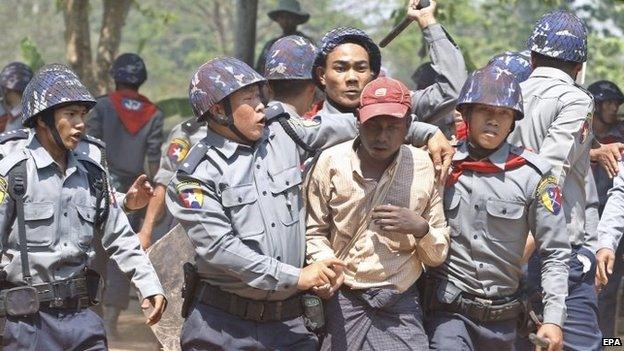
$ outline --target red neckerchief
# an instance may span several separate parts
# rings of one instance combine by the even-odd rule
[[[134,135],[146,125],[156,113],[158,109],[149,99],[135,91],[131,90],[118,90],[109,94],[109,97],[116,112],[123,125],[130,134]]]
[[[317,114],[323,107],[324,99],[313,104],[310,110],[303,115],[302,117],[306,119],[310,119],[314,118]]]
[[[480,161],[457,160],[452,162],[452,170],[446,181],[446,188],[454,185],[462,174],[464,170],[474,171],[480,173],[497,173],[503,171],[488,159]],[[504,171],[515,169],[524,165],[528,162],[525,159],[519,155],[514,154],[510,152],[505,163]]]
[[[459,140],[463,140],[467,139],[468,130],[467,125],[464,121],[459,122],[455,123],[456,131],[456,139]]]

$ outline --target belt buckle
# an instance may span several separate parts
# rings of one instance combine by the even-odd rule
[[[487,306],[491,306],[493,303],[493,301],[488,299],[484,299],[479,297],[474,297],[474,301],[478,302],[479,303]]]

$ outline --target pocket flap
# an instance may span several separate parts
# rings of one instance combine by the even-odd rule
[[[222,192],[222,205],[225,207],[232,207],[239,206],[252,203],[257,200],[257,193],[254,184],[247,184],[245,185],[241,185],[224,189]]]
[[[302,182],[302,177],[300,168],[297,166],[283,170],[275,174],[271,174],[273,181],[270,185],[270,190],[273,194],[277,194],[281,193],[290,188],[294,186],[300,185]]]
[[[524,212],[524,204],[518,202],[503,200],[495,199],[491,199],[487,201],[486,207],[488,214],[489,214],[495,217],[507,219],[517,219],[521,218]]]
[[[91,206],[81,205],[76,205],[77,210],[81,218],[86,221],[93,223],[95,218],[96,212],[96,211],[95,207]]]
[[[29,203],[24,203],[24,216],[25,220],[41,220],[51,218],[54,214],[54,206],[52,202],[33,202]]]

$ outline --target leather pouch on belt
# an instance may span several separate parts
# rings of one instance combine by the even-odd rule
[[[39,311],[39,305],[38,292],[34,287],[28,286],[23,286],[4,290],[0,293],[0,297],[4,304],[6,315],[19,317],[20,316],[33,315]]]
[[[439,281],[438,286],[436,293],[436,297],[439,302],[445,304],[451,304],[455,302],[459,297],[461,293],[460,289],[450,282],[445,280],[443,281]]]

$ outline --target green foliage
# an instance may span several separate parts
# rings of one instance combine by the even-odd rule
[[[189,103],[188,98],[184,97],[179,98],[169,98],[156,102],[156,105],[162,110],[165,117],[172,116],[192,116],[193,114],[191,107]]]
[[[33,71],[36,71],[45,64],[45,63],[35,43],[29,38],[25,36],[20,42],[20,47],[22,55],[24,59],[25,63],[29,65]]]

